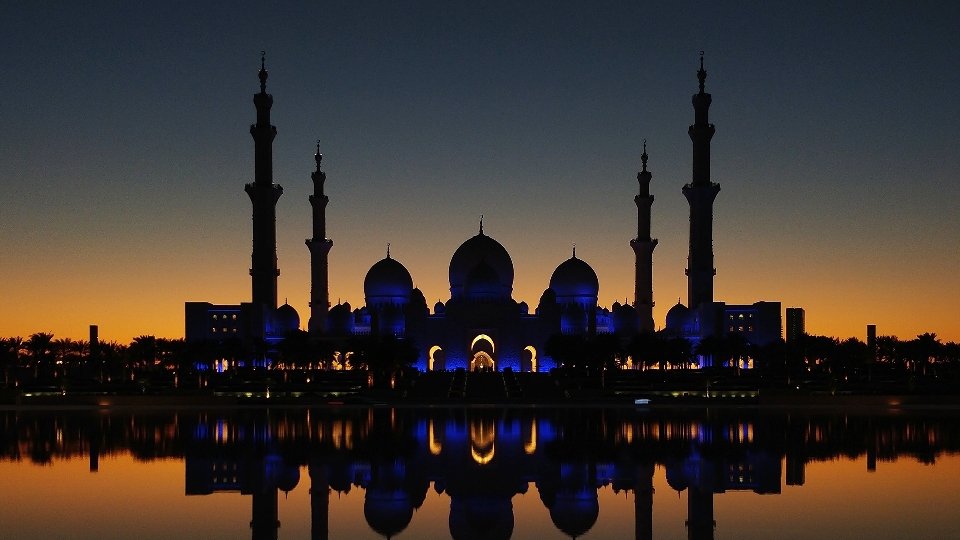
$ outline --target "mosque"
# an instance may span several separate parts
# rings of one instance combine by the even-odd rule
[[[614,303],[610,308],[598,306],[599,279],[590,264],[573,254],[557,266],[535,309],[513,298],[514,265],[507,249],[484,231],[481,217],[478,234],[464,241],[452,255],[449,266],[450,299],[430,307],[406,268],[387,251],[385,258],[372,265],[363,282],[365,306],[353,308],[348,302],[330,306],[328,283],[328,254],[334,242],[326,237],[325,212],[329,199],[324,193],[325,174],[321,169],[322,156],[318,144],[312,178],[313,237],[305,241],[311,255],[310,334],[336,339],[359,335],[394,336],[412,341],[420,351],[416,367],[422,370],[444,369],[545,371],[558,366],[543,352],[546,341],[555,334],[617,333],[623,337],[656,330],[653,318],[652,255],[658,240],[651,238],[651,209],[654,199],[649,190],[651,178],[645,144],[638,175],[637,236],[629,242],[635,254],[635,291],[633,304]],[[191,341],[253,338],[276,344],[290,331],[300,329],[300,315],[288,304],[277,307],[276,203],[284,190],[272,178],[272,144],[277,132],[269,120],[273,99],[266,91],[267,72],[261,58],[260,91],[254,97],[258,121],[249,129],[255,141],[255,179],[244,187],[253,205],[252,302],[235,305],[217,305],[205,302],[185,303],[186,340]],[[738,333],[759,346],[782,337],[780,302],[761,302],[750,305],[731,305],[713,300],[713,202],[721,186],[710,181],[710,143],[715,127],[707,121],[711,97],[704,89],[706,74],[701,56],[698,93],[692,97],[696,122],[688,129],[693,145],[693,180],[681,190],[690,204],[690,238],[688,264],[688,305],[679,303],[668,311],[664,334],[687,338],[696,344],[705,336]],[[710,365],[710,358],[700,358],[700,366]]]

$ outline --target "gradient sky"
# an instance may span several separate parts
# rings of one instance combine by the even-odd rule
[[[279,295],[308,318],[311,173],[316,139],[320,139],[327,179],[331,300],[361,305],[363,275],[391,243],[392,255],[406,266],[430,303],[448,299],[447,266],[456,246],[475,233],[482,213],[486,231],[510,251],[516,270],[514,297],[535,306],[555,266],[570,256],[571,243],[599,274],[601,305],[632,298],[636,179],[643,139],[648,140],[653,206],[655,322],[662,327],[666,310],[685,296],[688,206],[680,191],[691,175],[690,126],[699,52],[704,49],[713,123],[712,178],[723,186],[715,205],[716,299],[734,304],[768,300],[805,308],[808,333],[864,337],[866,323],[905,339],[930,330],[947,340],[960,340],[960,185],[960,49],[956,30],[960,9],[955,2],[790,3],[772,2],[353,2],[191,2],[98,2],[92,11],[71,2],[16,2],[0,18],[0,122],[0,336],[52,332],[61,337],[85,338],[89,324],[99,324],[102,339],[126,342],[140,333],[182,338],[184,301],[235,303],[250,300],[251,205],[242,185],[253,180],[253,141],[250,135],[261,50],[266,50],[276,136],[273,177],[285,190],[278,204]]]

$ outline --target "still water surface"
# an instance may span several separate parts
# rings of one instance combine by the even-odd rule
[[[960,538],[960,414],[946,410],[878,415],[744,409],[685,410],[585,409],[356,409],[203,411],[0,411],[0,538],[352,539],[405,538],[503,539],[564,538],[683,539]]]

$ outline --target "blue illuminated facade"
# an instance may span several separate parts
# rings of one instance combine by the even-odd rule
[[[421,370],[478,370],[547,371],[557,366],[553,359],[543,354],[544,345],[549,337],[557,333],[580,334],[621,330],[632,333],[636,328],[636,317],[632,307],[616,304],[613,311],[597,307],[599,280],[589,264],[574,256],[558,265],[533,314],[525,302],[518,302],[512,297],[514,272],[511,256],[500,243],[483,233],[482,223],[479,233],[465,241],[453,254],[449,268],[450,299],[435,304],[431,312],[421,291],[413,287],[413,281],[407,269],[389,254],[370,268],[364,281],[365,306],[351,311],[349,304],[339,304],[331,308],[328,327],[332,335],[391,335],[410,340],[420,349],[420,357],[416,367]]]

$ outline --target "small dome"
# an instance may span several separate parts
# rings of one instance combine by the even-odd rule
[[[332,333],[352,333],[354,328],[354,317],[349,303],[344,303],[333,306],[328,313],[328,330]]]
[[[637,313],[635,308],[628,304],[619,305],[615,303],[613,312],[614,330],[622,334],[630,334],[636,332],[639,323]]]
[[[666,316],[666,328],[670,330],[682,330],[688,323],[690,316],[690,310],[678,301],[678,303],[669,310]]]
[[[584,261],[573,256],[559,265],[554,272],[550,280],[550,287],[556,294],[558,303],[576,302],[581,303],[591,303],[590,298],[595,305],[599,290],[599,282],[595,271]]]
[[[388,256],[374,264],[367,273],[364,282],[364,291],[367,305],[372,305],[393,303],[398,304],[406,304],[409,300],[413,285],[412,279],[408,271],[402,264]]]
[[[529,308],[528,304],[524,301],[521,301],[518,305],[518,306],[520,310],[521,314],[525,315],[529,314]]]
[[[495,298],[502,296],[502,289],[500,277],[495,269],[484,261],[480,261],[467,275],[464,284],[464,294],[469,298]]]
[[[498,242],[481,231],[479,234],[465,241],[455,252],[451,259],[449,269],[449,277],[451,292],[451,296],[455,298],[463,295],[468,275],[480,262],[484,262],[494,269],[499,279],[502,294],[507,297],[511,296],[514,274],[514,270],[512,260],[505,248]]]
[[[434,309],[434,314],[438,314],[437,315],[446,313],[445,312],[445,305],[440,301],[439,301],[435,304]]]
[[[276,309],[274,316],[274,331],[278,333],[286,333],[300,328],[300,318],[298,313],[295,308],[286,303]]]

